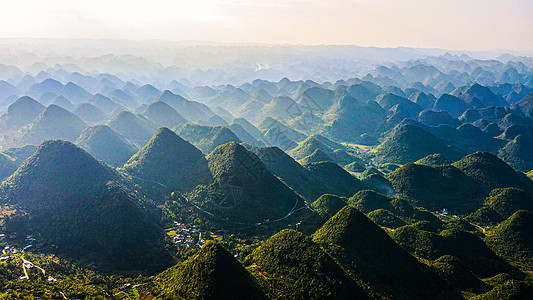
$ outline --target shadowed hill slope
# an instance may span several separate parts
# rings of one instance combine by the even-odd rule
[[[173,267],[165,271],[157,276],[157,282],[156,293],[159,299],[267,299],[265,295],[252,275],[234,258],[232,254],[225,249],[220,244],[213,242],[209,242],[192,257],[183,263]]]
[[[137,272],[147,272],[160,271],[171,263],[170,257],[164,250],[164,237],[153,208],[138,195],[134,191],[115,171],[95,159],[85,151],[66,141],[49,140],[43,143],[35,154],[28,158],[10,178],[4,182],[0,194],[1,203],[15,206],[30,230],[39,235],[48,243],[56,246],[59,253],[64,253],[72,257],[82,257],[96,263],[104,269]],[[15,231],[21,229],[7,219],[7,229]]]
[[[97,158],[110,165],[116,167],[122,166],[137,150],[135,146],[131,144],[125,139],[106,125],[99,125],[95,126],[89,127],[83,130],[76,142],[77,145]]]
[[[207,184],[210,179],[209,169],[205,158],[202,152],[167,128],[161,127],[155,134],[147,144],[128,160],[124,167],[126,171],[142,179],[159,182],[173,189],[184,190],[188,190],[193,188],[200,184]]]

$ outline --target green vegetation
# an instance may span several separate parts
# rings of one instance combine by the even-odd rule
[[[270,298],[279,299],[362,299],[368,298],[357,285],[342,269],[336,262],[308,237],[293,230],[283,230],[270,238],[252,252],[246,261],[250,264],[249,269],[266,289]]]
[[[461,291],[475,292],[477,293],[489,290],[488,285],[476,277],[473,273],[463,266],[462,262],[456,257],[449,255],[444,255],[439,258],[429,263],[430,267],[449,285]]]
[[[336,164],[329,162],[320,162],[316,163],[305,164],[304,167],[308,172],[309,176],[316,182],[329,189],[333,193],[340,196],[350,197],[363,188],[363,184],[356,178]]]
[[[90,126],[83,130],[80,136],[76,141],[76,144],[81,148],[85,150],[93,156],[114,167],[122,166],[138,149],[121,136],[106,125]]]
[[[463,172],[473,180],[488,186],[491,190],[495,188],[514,187],[519,188],[528,193],[533,192],[533,182],[526,177],[523,173],[516,172],[506,163],[494,155],[486,152],[477,152],[466,156],[462,159],[452,164]]]
[[[167,128],[161,127],[155,134],[146,145],[127,161],[123,168],[134,176],[142,185],[144,180],[154,181],[162,184],[172,189],[183,190],[187,191],[194,188],[200,184],[208,184],[211,178],[207,162],[202,152]]]
[[[211,153],[216,147],[231,142],[235,142],[240,143],[241,141],[232,131],[225,127],[221,126],[212,127],[194,124],[184,124],[173,129],[180,137],[194,145],[204,153],[207,154]]]
[[[516,136],[513,140],[509,141],[505,146],[498,151],[498,156],[516,170],[525,172],[529,171],[533,169],[533,159],[532,155],[533,151],[533,145],[531,139],[533,135],[531,134],[526,136],[520,135]]]
[[[397,245],[383,230],[355,208],[346,206],[328,221],[313,236],[313,240],[321,245],[346,268],[353,277],[365,281],[378,293],[391,294],[395,297],[424,296],[434,295],[438,293],[437,285],[429,271],[413,257]]]
[[[165,249],[163,234],[155,214],[155,209],[139,195],[110,168],[95,159],[83,150],[68,142],[51,140],[43,143],[35,154],[25,161],[13,175],[3,183],[0,193],[0,204],[14,206],[15,211],[4,219],[5,228],[8,235],[17,232],[38,236],[45,242],[53,246],[52,251],[66,254],[70,257],[87,259],[108,270],[139,272],[150,272],[159,271],[168,266],[170,258]]]
[[[485,281],[494,287],[486,293],[471,298],[477,300],[507,299],[529,299],[533,293],[533,286],[530,278],[527,280],[518,280],[513,278],[506,274],[499,274],[486,280]]]
[[[394,229],[402,226],[407,225],[402,219],[398,217],[388,210],[384,209],[378,209],[368,213],[368,218],[378,225],[383,227],[390,228]]]
[[[392,210],[395,208],[390,204],[391,199],[376,192],[372,190],[363,190],[358,192],[353,196],[349,199],[348,204],[356,208],[360,211],[364,213],[368,213],[378,209],[387,209]]]
[[[442,226],[442,222],[435,216],[431,213],[421,208],[416,208],[414,207],[406,201],[401,199],[389,198],[371,190],[364,190],[359,192],[349,199],[348,204],[356,208],[370,217],[373,221],[382,226],[390,228],[396,228],[411,223],[422,221],[429,221],[435,228],[439,228]],[[374,215],[370,213],[375,212]]]
[[[158,127],[145,117],[140,115],[137,115],[127,111],[122,111],[113,117],[107,124],[113,130],[138,146],[142,146],[150,139]]]
[[[401,197],[406,199],[415,205],[420,206],[433,211],[445,208],[455,213],[462,213],[472,211],[481,206],[484,194],[488,192],[487,186],[472,179],[456,167],[450,166],[433,167],[415,164],[407,164],[389,175],[388,178],[397,193]]]
[[[311,135],[306,139],[300,143],[299,143],[297,147],[289,151],[288,154],[301,162],[299,163],[305,164],[313,162],[329,161],[344,166],[360,160],[344,151],[344,147],[341,145],[328,140],[328,139],[319,135]]]
[[[483,277],[491,276],[503,272],[517,272],[500,258],[480,239],[475,235],[469,232],[457,229],[448,229],[438,233],[427,231],[427,228],[420,228],[420,224],[414,224],[405,226],[397,229],[391,233],[392,238],[403,248],[407,250],[414,255],[426,259],[434,260],[444,255],[451,255],[456,257],[462,261],[464,266],[478,276]]]
[[[153,290],[158,299],[266,299],[266,297],[256,281],[246,269],[234,258],[232,254],[219,244],[214,242],[209,242],[193,256],[183,263],[177,265],[163,272],[156,277],[154,281],[155,286]]]
[[[454,162],[438,153],[434,154],[432,154],[425,157],[415,162],[415,164],[425,165],[433,167],[435,167],[452,164]]]
[[[512,215],[506,220],[486,233],[486,242],[496,253],[509,260],[529,268],[533,267],[533,216],[529,211],[519,210]]]
[[[401,124],[394,128],[386,140],[377,147],[375,151],[375,161],[379,163],[388,162],[393,163],[404,164],[416,161],[429,155],[437,153],[452,159],[457,159],[461,157],[460,152],[452,148],[444,141],[418,126]]]
[[[267,224],[274,220],[285,224],[291,220],[288,216],[310,216],[317,214],[305,208],[305,204],[303,200],[268,170],[257,156],[239,144],[230,142],[215,149],[207,158],[210,172],[213,178],[212,183],[205,186],[199,186],[190,194],[190,199],[200,207],[212,213],[217,217],[227,220],[232,228],[242,226],[253,226],[257,223],[263,223]]]
[[[75,141],[86,126],[85,122],[75,115],[56,105],[50,105],[30,124],[20,129],[16,134],[15,140],[16,139],[20,145],[33,144],[37,145],[48,139],[61,139],[71,141]]]
[[[268,170],[278,177],[306,200],[312,202],[322,195],[328,193],[337,194],[337,191],[329,189],[316,181],[306,169],[278,147],[251,147],[249,150],[255,154],[262,162]]]
[[[327,220],[337,213],[339,211],[346,205],[347,199],[342,197],[337,197],[339,196],[329,194],[325,194],[320,197],[314,202],[310,205],[323,219]]]
[[[491,191],[485,200],[484,204],[478,210],[471,214],[467,217],[478,224],[491,225],[499,223],[510,217],[513,214],[520,209],[533,210],[533,198],[522,190],[515,188],[499,188]]]

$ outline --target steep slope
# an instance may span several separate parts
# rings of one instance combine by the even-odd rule
[[[418,116],[418,121],[423,124],[429,126],[450,125],[448,126],[456,127],[461,124],[459,120],[450,116],[450,114],[445,111],[436,111],[427,109],[420,112]]]
[[[155,124],[143,116],[137,115],[127,111],[122,111],[111,119],[107,124],[109,127],[130,141],[138,145],[142,146],[150,139],[153,134],[157,129]]]
[[[331,186],[325,186],[316,180],[309,171],[280,149],[276,147],[253,147],[249,150],[257,155],[268,170],[278,177],[300,195],[308,202],[312,202],[324,194],[331,193],[331,194],[344,195],[341,190],[337,190]],[[338,174],[345,175],[339,172]]]
[[[253,252],[247,259],[256,265],[252,268],[254,274],[268,290],[268,297],[273,298],[298,299],[366,299],[367,297],[356,284],[341,268],[336,262],[308,237],[293,230],[283,230],[270,238],[257,248]]]
[[[432,167],[447,165],[451,164],[454,162],[447,158],[442,155],[437,153],[438,154],[435,154],[429,155],[415,162],[415,164],[431,166]]]
[[[145,116],[160,126],[163,126],[171,128],[175,127],[175,126],[187,123],[187,120],[182,116],[174,109],[169,105],[164,102],[158,101],[149,105],[146,109],[143,114]]]
[[[236,142],[240,143],[241,141],[232,131],[225,127],[221,126],[212,127],[194,124],[185,124],[174,128],[174,131],[181,137],[194,145],[204,153],[207,154],[211,153],[216,147],[231,142]]]
[[[39,144],[43,141],[49,139],[62,139],[70,141],[75,141],[79,136],[81,132],[86,126],[86,124],[79,117],[68,111],[55,105],[50,105],[30,124],[22,128],[17,132],[19,144]]]
[[[335,161],[331,158],[323,151],[320,149],[316,149],[313,153],[299,160],[299,163],[303,165],[310,163],[314,163],[318,162],[327,161],[335,163]]]
[[[4,80],[0,80],[0,102],[5,99],[9,97],[16,96],[20,94],[21,92],[19,89],[10,83]]]
[[[460,213],[472,211],[480,207],[482,203],[482,196],[491,190],[484,185],[471,179],[465,174],[455,167],[449,166],[432,167],[423,165],[411,164],[407,164],[390,174],[388,178],[398,195],[408,200],[417,206],[421,206],[429,210],[439,210],[445,208],[456,213]]]
[[[175,266],[158,275],[156,282],[158,286],[157,297],[162,299],[267,299],[265,295],[254,278],[233,256],[230,252],[223,248],[220,244],[213,242],[208,242],[192,257],[183,263]]]
[[[516,107],[517,107],[527,116],[531,118],[533,117],[533,93],[530,94],[518,102],[515,106]]]
[[[488,87],[483,86],[476,83],[472,85],[458,88],[451,92],[451,94],[464,100],[471,105],[477,99],[482,106],[482,107],[497,106],[506,106],[508,105],[502,97],[493,93]]]
[[[91,103],[106,113],[109,114],[113,112],[118,110],[122,111],[123,110],[127,110],[125,107],[115,102],[109,98],[100,94],[97,94],[88,99],[88,102]]]
[[[293,118],[298,117],[303,111],[295,101],[289,97],[283,96],[279,96],[273,98],[271,102],[265,105],[259,113],[250,121],[255,122],[260,122],[268,117],[274,117],[278,118],[282,120],[289,120]]]
[[[0,182],[7,178],[8,177],[15,172],[18,167],[14,159],[7,155],[1,152],[0,153]]]
[[[328,189],[329,193],[333,193],[340,196],[350,197],[350,196],[363,189],[363,184],[356,178],[335,163],[327,162],[319,162],[317,163],[311,163],[304,165],[304,167],[313,181],[317,182]]]
[[[298,131],[289,127],[276,119],[271,117],[266,117],[257,127],[265,132],[272,131],[276,133],[280,133],[284,135],[291,140],[297,142],[303,141],[306,137],[305,135]]]
[[[296,142],[287,136],[291,135],[289,131],[283,131],[278,127],[274,127],[268,129],[264,134],[261,139],[268,145],[277,147],[285,151],[288,151],[298,146]]]
[[[1,203],[15,206],[23,217],[23,221],[28,228],[48,243],[57,247],[56,251],[75,258],[82,257],[96,263],[105,269],[127,271],[157,271],[169,265],[171,259],[164,251],[163,234],[155,216],[149,210],[150,204],[144,201],[110,168],[99,162],[85,151],[66,141],[50,140],[41,144],[37,152],[25,161],[19,168],[3,185],[0,193]],[[18,231],[21,226],[20,220],[11,225],[8,220],[6,225],[9,230]]]
[[[473,234],[469,232],[457,229],[449,229],[441,231],[439,234],[420,228],[418,224],[401,227],[392,232],[391,236],[400,246],[416,256],[427,259],[434,260],[439,258],[444,255],[451,255],[460,259],[466,268],[481,278],[495,275],[503,272],[510,273],[516,273],[516,271],[503,260],[494,253],[484,242]]]
[[[346,205],[346,198],[342,198],[335,195],[327,194],[323,194],[325,195],[320,196],[316,201],[311,204],[311,206],[323,219],[328,220],[341,210]]]
[[[529,171],[533,169],[533,142],[531,139],[533,135],[526,136],[518,135],[514,139],[510,141],[502,148],[498,152],[498,156],[516,170],[519,171],[525,172]]]
[[[4,115],[0,116],[0,131],[5,133],[16,130],[24,126],[29,124],[42,113],[45,109],[45,107],[37,101],[29,97],[25,96],[20,98],[8,107],[7,111]]]
[[[91,104],[87,103],[83,103],[79,105],[78,105],[73,112],[76,115],[86,122],[90,124],[100,123],[109,120],[109,116],[107,114],[97,107]]]
[[[254,224],[261,222],[266,224],[278,220],[286,223],[285,218],[292,213],[297,212],[303,214],[308,214],[303,200],[269,171],[265,167],[259,158],[254,154],[235,142],[230,142],[216,148],[207,158],[210,172],[213,177],[212,183],[207,186],[200,186],[191,193],[190,199],[204,209],[212,213],[217,217],[230,221],[229,225],[233,226]]]
[[[378,225],[394,229],[401,226],[405,225],[405,223],[415,223],[421,221],[426,221],[432,226],[436,228],[442,227],[442,222],[436,216],[424,209],[418,207],[414,207],[405,200],[387,197],[373,190],[362,190],[357,193],[348,200],[348,205],[355,207],[360,211],[368,215]]]
[[[394,210],[394,207],[390,204],[391,199],[372,190],[362,190],[357,193],[349,199],[348,204],[356,208],[360,211],[364,213],[368,213],[378,209],[383,209]]]
[[[394,129],[388,138],[375,149],[375,160],[382,163],[386,162],[403,164],[416,161],[429,155],[438,153],[443,155],[452,159],[457,159],[461,157],[460,153],[456,150],[452,148],[442,140],[418,126],[413,125],[399,124]]]
[[[485,132],[471,124],[464,124],[457,128],[445,125],[441,125],[436,127],[428,127],[427,130],[444,141],[452,147],[463,153],[472,153],[478,151],[484,151],[494,153],[506,143],[494,137],[489,133]]]
[[[10,148],[2,152],[6,154],[12,158],[17,163],[17,167],[25,160],[32,155],[37,151],[38,147],[34,145],[27,145],[22,147],[14,148]]]
[[[85,128],[76,141],[76,145],[83,149],[98,159],[114,167],[122,166],[138,149],[123,137],[114,131],[109,127],[105,125],[97,125]]]
[[[161,93],[162,92],[150,84],[146,84],[136,89],[136,93],[143,101],[144,102],[150,99],[152,99],[160,95]]]
[[[257,146],[264,146],[264,143],[258,141],[241,126],[238,124],[236,124],[235,123],[225,127],[227,127],[230,130],[243,142],[250,145]]]
[[[375,100],[378,104],[386,110],[390,110],[392,108],[397,105],[401,105],[407,108],[408,110],[413,111],[417,114],[422,110],[416,103],[414,103],[403,97],[398,96],[391,93],[384,93],[386,94],[379,95]]]
[[[351,275],[366,282],[380,292],[400,298],[417,296],[422,297],[438,294],[437,284],[428,270],[413,257],[402,249],[380,228],[359,211],[347,205],[323,225],[313,236],[313,241],[322,245],[338,260],[348,269]],[[387,257],[386,261],[382,257]]]
[[[161,127],[155,134],[146,145],[130,158],[124,166],[125,170],[133,175],[142,179],[159,182],[173,189],[184,190],[188,190],[195,187],[199,184],[209,184],[210,176],[207,162],[202,152],[167,128]]]
[[[422,92],[419,91],[414,93],[409,96],[409,100],[417,104],[423,109],[432,109],[434,105],[436,98],[431,94],[426,94]]]
[[[287,153],[297,160],[302,160],[307,157],[307,162],[311,162],[330,161],[338,164],[344,166],[359,160],[358,158],[354,157],[343,150],[344,146],[333,142],[322,136],[318,135],[311,135],[303,141],[295,148]],[[323,159],[321,160],[316,160],[312,158],[314,153],[317,157],[316,159]]]
[[[61,95],[60,95],[56,97],[55,97],[50,104],[54,104],[59,106],[67,110],[71,111],[75,108],[74,105],[68,99]]]
[[[365,133],[370,133],[374,132],[385,123],[385,110],[379,104],[374,101],[370,101],[367,103],[359,101],[350,96],[345,96],[337,102],[332,105],[324,114],[324,119],[328,124],[327,132],[330,137],[336,140],[351,141],[355,142],[359,140],[361,135]]]
[[[514,170],[507,164],[496,156],[486,152],[477,152],[466,156],[453,164],[453,165],[462,171],[473,180],[489,187],[490,189],[508,187],[514,187],[519,188],[528,193],[533,193],[533,182],[527,178],[527,176]]]
[[[519,210],[499,225],[488,232],[486,238],[486,242],[495,252],[508,259],[530,267],[533,265],[533,216],[529,211]]]
[[[257,140],[261,141],[263,134],[260,130],[244,118],[235,118],[232,123],[239,125]]]
[[[76,103],[81,103],[85,101],[90,97],[91,97],[91,94],[77,84],[70,82],[68,82],[63,88],[60,94],[71,100]]]
[[[516,188],[499,188],[491,191],[489,195],[485,199],[483,206],[469,216],[469,219],[479,224],[487,225],[499,223],[508,218],[517,211],[523,209],[531,211],[533,210],[533,197],[521,190]]]
[[[166,90],[159,96],[154,100],[164,102],[173,108],[181,115],[185,118],[189,120],[195,121],[202,120],[206,120],[213,114],[208,107],[200,103],[193,101],[186,100],[186,99],[167,90]]]
[[[449,113],[453,117],[457,118],[463,114],[463,112],[467,110],[470,106],[466,102],[461,99],[448,94],[444,94],[436,100],[434,105],[434,109],[440,111],[445,111]]]

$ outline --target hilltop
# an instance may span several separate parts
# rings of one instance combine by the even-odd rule
[[[139,272],[151,272],[160,270],[170,264],[170,258],[164,250],[163,233],[148,203],[143,203],[141,198],[111,169],[98,161],[85,151],[66,141],[50,140],[40,145],[36,153],[26,160],[13,175],[6,180],[1,189],[0,198],[3,204],[15,205],[20,214],[25,217],[12,224],[7,220],[7,229],[15,231],[20,230],[23,223],[32,232],[41,236],[44,241],[57,247],[57,252],[76,258],[86,258],[96,263],[103,269]]]
[[[135,144],[139,146],[143,146],[151,137],[157,129],[156,125],[152,122],[143,116],[137,115],[126,111],[122,111],[113,117],[107,124],[113,130]]]
[[[437,284],[428,269],[409,254],[402,249],[380,228],[355,208],[348,206],[342,209],[322,226],[313,236],[313,240],[330,250],[331,255],[340,261],[349,271],[352,276],[363,280],[371,285],[378,291],[391,294],[395,297],[406,297],[413,296],[423,297],[438,293]],[[382,259],[387,256],[387,260]]]
[[[403,164],[416,161],[429,155],[437,153],[452,159],[457,159],[461,157],[460,152],[450,147],[447,143],[420,127],[413,125],[400,124],[394,128],[387,139],[376,148],[375,155],[376,162],[386,162]]]
[[[14,131],[20,128],[29,124],[43,112],[45,108],[42,104],[35,100],[29,97],[25,96],[18,99],[12,104],[8,106],[7,112],[0,117],[0,129],[5,133],[10,131]]]
[[[250,273],[234,258],[232,254],[219,244],[214,242],[210,242],[205,245],[192,257],[186,261],[171,268],[158,275],[156,281],[155,294],[162,299],[268,299],[264,293]]]
[[[78,117],[72,113],[56,105],[50,105],[30,124],[22,128],[16,133],[18,144],[39,144],[44,141],[50,139],[62,139],[74,142],[79,136],[82,131],[87,125]]]
[[[525,192],[516,188],[498,188],[491,191],[489,195],[485,199],[483,205],[476,211],[469,215],[469,219],[479,224],[496,224],[501,222],[508,218],[517,211],[521,209],[533,210],[533,198]]]
[[[205,186],[201,186],[191,193],[191,200],[204,209],[214,213],[217,217],[230,220],[230,224],[236,227],[239,223],[252,224],[279,219],[283,223],[290,220],[283,221],[292,212],[299,212],[299,214],[307,214],[304,201],[269,171],[257,156],[237,143],[230,142],[215,149],[207,158],[210,172],[213,178],[212,184]]]
[[[168,128],[161,127],[157,131],[147,144],[128,160],[123,168],[129,173],[141,179],[138,180],[146,180],[158,182],[172,189],[183,190],[188,190],[193,188],[200,184],[205,184],[209,183],[211,175],[210,175],[207,162],[201,151],[177,135]]]
[[[533,216],[529,211],[519,210],[512,215],[506,220],[496,227],[492,229],[487,233],[486,242],[495,252],[504,257],[520,264],[524,264],[530,267],[533,263],[532,254],[533,256]]]
[[[256,266],[251,268],[252,272],[267,289],[269,297],[274,298],[278,297],[296,299],[321,299],[325,298],[336,299],[368,299],[365,294],[331,257],[309,238],[300,233],[293,230],[283,230],[270,238],[252,252],[247,259]],[[269,274],[266,279],[260,274]]]
[[[98,159],[112,166],[117,167],[122,166],[137,150],[137,148],[120,135],[114,131],[109,127],[105,125],[98,125],[85,128],[76,141],[75,144],[89,153]]]
[[[212,127],[194,124],[184,124],[173,129],[178,135],[189,142],[194,145],[204,153],[207,154],[211,153],[216,147],[231,142],[236,142],[240,143],[241,141],[232,131],[225,127],[221,126]]]

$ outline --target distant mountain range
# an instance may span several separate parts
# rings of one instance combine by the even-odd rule
[[[15,299],[456,299],[529,299],[533,291],[533,216],[533,65],[530,58],[506,55],[491,57],[486,53],[449,53],[436,49],[384,49],[347,46],[235,46],[205,45],[196,47],[162,42],[132,42],[117,48],[115,53],[92,56],[94,41],[78,41],[89,48],[76,57],[38,53],[0,54],[0,125],[0,298]],[[140,45],[169,45],[168,49],[156,48],[148,56],[142,46],[135,55],[120,54]],[[109,47],[114,41],[101,41]]]

